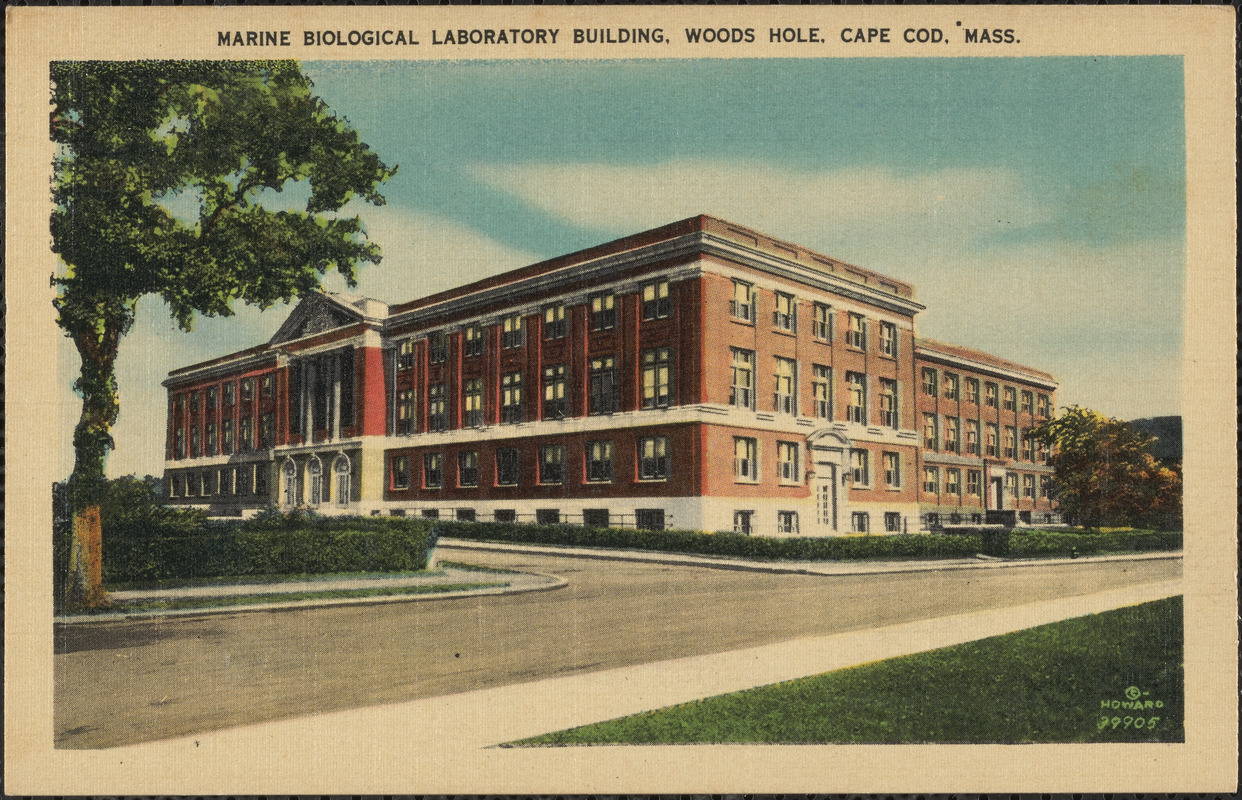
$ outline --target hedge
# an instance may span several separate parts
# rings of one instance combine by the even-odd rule
[[[1181,534],[1149,531],[1106,533],[1051,532],[1034,530],[992,531],[982,534],[903,534],[809,538],[753,537],[739,534],[678,530],[658,531],[517,523],[468,522],[440,521],[437,526],[441,535],[470,540],[669,552],[774,560],[812,561],[880,559],[961,558],[979,554],[1023,556],[1057,556],[1124,551],[1168,551],[1181,549]]]
[[[415,518],[387,518],[288,516],[274,514],[243,521],[209,522],[187,534],[182,524],[164,524],[160,519],[132,520],[121,527],[104,522],[103,537],[104,580],[106,584],[230,576],[358,572],[418,571],[426,568],[438,534],[432,521]]]

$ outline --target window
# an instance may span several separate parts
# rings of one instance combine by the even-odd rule
[[[519,313],[505,316],[502,323],[502,346],[505,348],[516,348],[525,345],[524,328],[524,317]]]
[[[191,431],[191,457],[197,458],[202,455],[201,439],[202,435],[200,428],[196,426]]]
[[[1005,476],[1005,490],[1007,495],[1012,498],[1016,499],[1018,495],[1018,476],[1014,473],[1007,473]]]
[[[343,507],[349,505],[351,492],[351,468],[349,459],[342,454],[333,463],[333,469],[335,489],[336,504]]]
[[[968,495],[977,496],[981,495],[982,477],[981,472],[977,470],[968,470],[966,474],[966,491]]]
[[[863,424],[867,424],[866,402],[865,375],[848,371],[846,376],[848,397],[847,414],[847,421]]]
[[[990,407],[997,408],[998,400],[998,388],[996,384],[990,382],[985,384],[985,404]]]
[[[664,530],[665,526],[665,513],[663,509],[635,509],[636,528],[643,530]]]
[[[998,443],[999,433],[998,426],[993,424],[988,424],[986,436],[986,455],[995,457],[999,455],[999,450]]]
[[[568,416],[569,411],[567,394],[566,390],[567,370],[564,365],[555,365],[544,368],[543,376],[543,419],[562,419]]]
[[[798,514],[794,511],[777,511],[777,532],[783,534],[798,534]]]
[[[773,326],[779,330],[791,332],[796,332],[796,302],[793,296],[778,291],[775,295],[776,308],[773,314]]]
[[[1006,426],[1004,433],[1004,448],[1003,455],[1007,458],[1014,458],[1016,455],[1016,448],[1017,432],[1015,427],[1010,426]]]
[[[759,478],[758,473],[757,440],[753,438],[741,437],[734,437],[734,472],[736,480],[746,482],[757,482]]]
[[[1009,411],[1016,411],[1016,391],[1013,387],[1005,386],[1003,392],[1003,409]]]
[[[947,399],[954,400],[958,399],[960,382],[957,374],[945,372],[943,378],[943,396]]]
[[[668,280],[662,280],[654,283],[647,284],[642,287],[642,319],[649,320],[666,318],[672,315],[672,302],[670,294],[670,286]]]
[[[638,439],[639,473],[639,480],[667,480],[670,473],[670,457],[667,437],[647,437]]]
[[[565,481],[566,447],[561,445],[545,445],[540,447],[540,455],[538,479],[540,484],[559,484]]]
[[[497,474],[496,478],[498,486],[515,486],[520,483],[521,463],[519,448],[503,447],[497,450],[496,461]]]
[[[753,288],[751,284],[739,281],[733,281],[733,298],[730,302],[730,313],[736,319],[749,322],[753,320]]]
[[[895,452],[884,452],[882,455],[885,478],[885,483],[888,488],[896,489],[901,487],[901,477],[900,454]]]
[[[448,389],[447,384],[440,383],[429,386],[428,410],[430,431],[444,431],[448,429],[448,413],[447,409],[448,397]]]
[[[589,413],[593,415],[614,413],[619,410],[619,389],[615,359],[611,356],[593,359],[590,364],[589,381]]]
[[[642,358],[642,408],[668,407],[671,401],[671,369],[672,363],[671,348],[663,347],[644,351]]]
[[[209,387],[206,392],[206,409],[208,412],[213,411],[217,408],[219,391],[217,387]]]
[[[217,452],[218,441],[216,428],[215,424],[209,422],[206,427],[206,447],[205,451],[207,456],[214,456]]]
[[[937,419],[936,414],[924,413],[924,447],[929,450],[938,450],[939,443]]]
[[[1035,475],[1022,475],[1022,493],[1024,498],[1035,499]]]
[[[585,527],[600,528],[606,528],[610,526],[610,514],[608,509],[589,509],[583,508],[583,524]]]
[[[199,484],[199,479],[197,475],[193,473],[190,473],[185,476],[186,482],[186,486],[185,497],[193,497],[198,494]]]
[[[230,407],[236,404],[236,383],[226,383],[223,387],[223,406]]]
[[[732,379],[730,395],[730,405],[743,408],[754,409],[754,351],[733,348],[732,353]]]
[[[201,494],[205,497],[218,494],[219,493],[218,476],[218,472],[214,470],[208,470],[202,473],[202,490]]]
[[[525,418],[522,382],[522,375],[519,371],[503,374],[501,383],[502,405],[501,423],[506,424],[514,424],[523,422]]]
[[[961,470],[957,468],[946,468],[945,473],[945,493],[951,495],[960,495],[961,485]]]
[[[398,395],[396,429],[397,435],[407,435],[415,433],[416,392],[412,390],[403,390]]]
[[[612,294],[604,294],[591,297],[591,329],[597,331],[615,328],[617,322],[616,296]]]
[[[923,491],[928,494],[934,495],[938,495],[940,490],[940,476],[938,467],[929,466],[924,468],[924,474]]]
[[[185,428],[179,427],[174,430],[174,459],[181,459],[186,457],[186,443]]]
[[[1042,497],[1047,498],[1051,498],[1051,477],[1047,475],[1041,475],[1039,479],[1039,492]]]
[[[423,509],[420,513],[421,517],[429,519],[439,519],[439,509]]]
[[[851,479],[855,488],[860,488],[870,485],[869,461],[869,451],[861,449],[851,449]]]
[[[465,327],[464,333],[464,355],[467,357],[476,357],[482,355],[484,350],[484,333],[483,329],[480,325],[476,324]]]
[[[472,378],[464,380],[463,389],[463,426],[470,428],[475,428],[484,426],[483,393],[483,378]]]
[[[1029,431],[1023,431],[1020,438],[1021,444],[1021,459],[1025,461],[1033,461],[1033,440]]]
[[[189,409],[192,414],[198,412],[200,397],[199,392],[196,391],[191,393],[190,398]]]
[[[1048,447],[1046,443],[1042,441],[1037,443],[1036,455],[1038,463],[1046,463],[1048,459]]]
[[[322,462],[315,456],[311,456],[306,467],[309,486],[307,500],[311,505],[319,505],[325,498]]]
[[[558,525],[561,521],[559,509],[536,509],[536,524],[543,525]]]
[[[897,533],[901,532],[901,516],[899,512],[885,512],[884,517],[885,531],[889,533]]]
[[[268,412],[261,415],[260,420],[260,447],[265,449],[274,447],[275,443],[275,413]]]
[[[244,417],[240,419],[239,432],[239,451],[244,452],[252,450],[254,445],[253,428],[253,419],[249,417]]]
[[[816,302],[814,306],[813,336],[821,341],[832,342],[832,311],[830,306]]]
[[[831,385],[831,379],[832,372],[830,367],[819,365],[813,365],[813,377],[814,411],[816,418],[826,420],[832,419]]]
[[[261,392],[263,397],[275,397],[275,376],[272,374],[264,374],[261,379]],[[209,400],[212,394],[209,391]]]
[[[266,496],[268,492],[268,471],[266,466],[262,464],[256,464],[254,467],[253,480],[253,490],[255,495],[262,496]]]
[[[744,535],[750,535],[753,531],[753,520],[754,512],[751,510],[734,511],[733,518],[733,532]]]
[[[880,351],[882,355],[896,358],[898,346],[897,329],[896,324],[885,322],[881,322],[879,326],[880,340]]]
[[[398,346],[397,357],[397,370],[408,370],[414,368],[414,341],[411,339],[407,339],[400,342]]]
[[[1038,395],[1038,414],[1043,417],[1048,417],[1050,412],[1050,400],[1048,395],[1042,393]]]
[[[458,508],[455,513],[455,518],[457,521],[468,522],[475,522],[477,519],[476,511],[472,508]]]
[[[937,370],[929,368],[922,368],[922,390],[925,395],[936,396],[938,392]]]
[[[221,451],[223,455],[231,455],[234,451],[234,421],[231,419],[226,419],[222,421],[222,440]]]
[[[1029,414],[1033,412],[1033,393],[1027,390],[1023,390],[1020,395],[1021,399],[1021,412]]]
[[[980,455],[980,423],[976,420],[967,420],[966,437],[966,453],[969,455]]]
[[[443,485],[443,459],[441,453],[425,453],[423,459],[423,484],[424,488],[441,488]]]
[[[959,453],[959,432],[960,420],[955,417],[945,417],[944,448],[945,452],[955,453]]]
[[[774,410],[778,413],[796,415],[797,411],[796,396],[797,391],[796,376],[796,361],[776,356],[775,361],[775,381]]]
[[[430,334],[428,338],[429,360],[432,363],[441,363],[446,361],[448,351],[446,334],[442,331],[437,331]]]
[[[866,349],[866,320],[861,314],[849,313],[849,327],[847,333],[847,344],[853,347],[864,350]]]
[[[567,310],[564,304],[559,303],[545,307],[543,311],[544,335],[545,340],[553,340],[565,337],[568,333],[568,321],[566,315]]]
[[[880,395],[879,399],[880,409],[880,425],[895,429],[899,428],[898,402],[898,385],[896,380],[886,379],[880,379]]]
[[[457,483],[459,487],[470,488],[478,486],[479,470],[478,464],[479,462],[478,453],[474,451],[458,452],[458,476]]]
[[[852,512],[851,517],[851,531],[857,533],[869,533],[869,514],[866,512]]]
[[[504,523],[512,523],[517,521],[516,509],[496,509],[493,513],[493,518],[495,522]]]
[[[609,482],[613,480],[614,472],[614,447],[611,441],[600,440],[588,442],[586,446],[586,478],[588,482]]]
[[[979,380],[972,378],[967,378],[965,382],[965,401],[969,403],[977,404],[979,400]]]
[[[241,400],[244,402],[250,402],[254,400],[255,383],[253,378],[246,378],[241,381]]]

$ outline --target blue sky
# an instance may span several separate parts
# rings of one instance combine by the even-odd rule
[[[1170,57],[996,59],[860,59],[463,62],[307,62],[304,66],[322,97],[400,172],[386,187],[387,207],[359,209],[386,259],[363,272],[360,292],[393,303],[699,213],[715,214],[912,283],[927,310],[918,317],[920,334],[974,347],[1051,371],[1061,380],[1060,399],[1124,418],[1178,413],[1185,237],[1185,149],[1182,60]],[[274,333],[288,309],[242,310],[233,318],[200,320],[193,334],[178,333],[159,300],[147,298],[117,363],[123,406],[109,474],[161,471],[165,395],[159,384],[171,368],[253,345]],[[71,346],[61,352],[62,383],[67,387],[78,367]],[[61,420],[70,431],[79,407],[67,390]],[[63,473],[72,467],[72,450],[65,448]]]

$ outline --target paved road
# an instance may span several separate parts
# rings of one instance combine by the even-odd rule
[[[136,743],[237,725],[524,682],[537,679],[740,648],[1172,579],[1181,576],[1180,560],[1075,564],[1028,568],[852,576],[781,575],[507,553],[471,553],[471,563],[556,574],[569,580],[564,589],[530,594],[380,605],[224,614],[59,627],[55,636],[56,746],[90,748]]]

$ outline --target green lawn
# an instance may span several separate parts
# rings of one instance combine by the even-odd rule
[[[204,609],[325,599],[344,599],[412,595],[502,587],[509,586],[508,582],[469,583],[437,585],[402,586],[339,590],[331,590],[256,594],[216,597],[185,598],[150,601],[127,601],[115,602],[99,609],[95,613],[118,613],[149,611]]]
[[[1041,742],[1183,742],[1183,630],[1181,597],[1060,622],[939,650],[888,660],[523,740],[517,745],[725,743],[1018,743]],[[1139,709],[1125,708],[1128,692],[1136,696]]]

